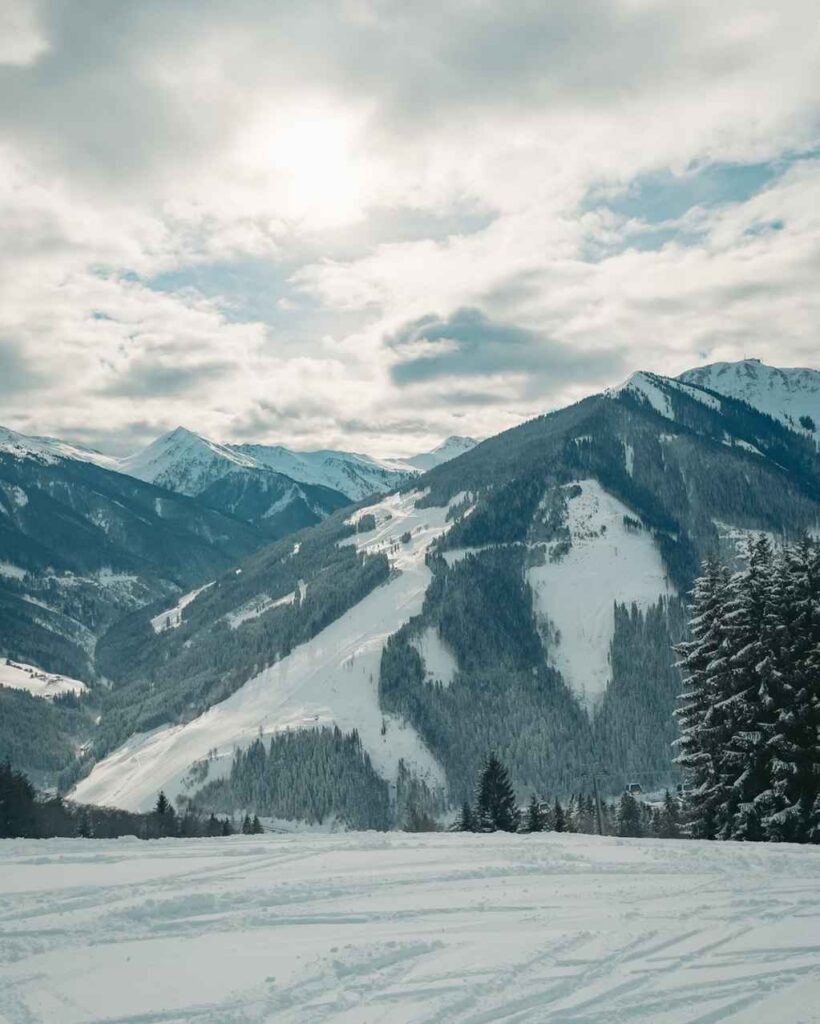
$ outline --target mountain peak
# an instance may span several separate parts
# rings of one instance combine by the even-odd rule
[[[739,399],[796,430],[816,435],[820,424],[820,371],[803,367],[784,368],[769,366],[757,358],[749,358],[734,362],[719,362],[687,370],[676,379],[685,383],[697,385],[726,396]]]

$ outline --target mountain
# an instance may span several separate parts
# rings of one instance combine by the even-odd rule
[[[409,457],[403,461],[419,471],[426,471],[451,460],[471,450],[478,443],[474,438],[452,435],[435,448],[428,452]]]
[[[193,500],[102,467],[106,457],[52,439],[32,438],[4,429],[0,434],[0,655],[31,662],[48,671],[75,675],[84,680],[95,679],[94,648],[97,636],[127,610],[179,592],[204,579],[212,578],[265,543],[265,536],[248,525]]]
[[[804,368],[778,368],[765,365],[758,359],[747,359],[734,363],[716,363],[686,371],[678,379],[687,383],[700,386],[722,395],[739,399],[796,430],[806,431],[820,441],[820,371]]]
[[[307,493],[301,496],[308,506],[312,503],[324,514],[352,501],[391,489],[406,480],[411,468],[400,463],[377,460],[367,456],[337,451],[295,452],[282,446],[255,444],[230,445],[217,443],[179,426],[173,431],[157,439],[143,451],[120,460],[118,466],[120,471],[190,495],[201,495],[216,481],[231,475],[247,480],[254,476],[277,477],[291,484],[307,485]]]
[[[97,644],[97,664],[113,685],[75,793],[79,799],[138,808],[150,807],[159,789],[219,810],[250,806],[276,763],[294,779],[346,777],[349,763],[329,751],[321,727],[333,726],[360,748],[390,786],[395,814],[410,805],[432,813],[469,795],[479,762],[492,747],[510,767],[517,793],[566,794],[589,786],[588,765],[597,762],[610,792],[637,778],[645,787],[673,782],[669,749],[676,732],[671,712],[680,682],[670,645],[684,634],[687,595],[702,558],[713,550],[737,556],[738,546],[755,530],[792,537],[820,523],[820,458],[813,440],[739,400],[693,383],[640,372],[616,388],[497,435],[406,483],[402,491],[329,516],[325,521],[257,552],[185,603],[137,610],[113,625]],[[278,809],[297,818],[310,790]]]
[[[157,439],[140,453],[118,460],[117,470],[131,476],[198,499],[202,503],[250,523],[274,540],[304,526],[316,524],[328,515],[350,503],[350,498],[344,493],[317,482],[298,480],[276,470],[256,456],[235,446],[223,445],[180,427]]]

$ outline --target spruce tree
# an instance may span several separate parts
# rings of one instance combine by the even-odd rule
[[[716,705],[726,739],[716,757],[716,773],[718,785],[717,825],[719,838],[757,841],[764,838],[761,817],[755,800],[768,789],[767,742],[772,736],[776,714],[775,696],[772,692],[772,672],[761,675],[761,669],[773,654],[764,647],[765,623],[778,612],[772,609],[773,585],[771,545],[764,534],[750,543],[747,550],[748,568],[732,577],[729,589],[722,649],[728,664],[727,690]]]
[[[563,832],[567,831],[566,815],[560,801],[556,798],[553,809],[552,816],[552,827],[555,832]]]
[[[678,751],[675,762],[683,771],[687,784],[691,789],[688,811],[690,833],[697,838],[714,839],[717,831],[717,806],[720,800],[716,764],[725,736],[718,704],[725,694],[725,679],[728,668],[723,646],[725,637],[725,608],[729,580],[727,571],[715,558],[704,562],[702,575],[696,580],[692,595],[692,612],[689,624],[690,638],[675,647],[684,676],[683,687],[675,714],[678,720],[680,736],[675,745]]]
[[[254,815],[251,825],[251,834],[262,834],[264,830],[259,818],[258,815]]]
[[[534,793],[528,805],[525,823],[525,830],[530,833],[543,831],[543,820],[539,803]]]
[[[777,712],[768,745],[769,761],[769,788],[762,799],[765,837],[779,841],[820,842],[820,650],[820,545],[804,536],[798,544],[787,548],[783,559],[780,586],[780,617],[777,623],[777,637],[773,639],[771,624],[767,632],[767,646],[775,646],[778,656]]]
[[[643,833],[641,807],[636,799],[629,792],[624,792],[620,799],[617,814],[617,834],[622,837],[641,837]]]
[[[461,811],[455,826],[455,831],[472,832],[476,831],[476,820],[469,802],[465,800],[462,805]]]
[[[658,834],[660,838],[680,838],[680,819],[678,803],[667,788],[665,792],[663,807],[660,813],[660,818],[658,826]]]
[[[478,831],[516,831],[518,824],[518,814],[514,794],[507,770],[495,754],[491,751],[480,774],[477,790],[476,812]]]

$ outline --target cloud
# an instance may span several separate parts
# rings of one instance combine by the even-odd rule
[[[164,397],[201,389],[202,385],[213,380],[224,379],[231,367],[229,362],[199,363],[180,365],[171,365],[139,359],[133,362],[114,380],[101,389],[104,394],[116,396],[143,397]]]
[[[369,0],[235,0],[168,0],[160,5],[11,0],[0,13],[0,337],[0,382],[5,422],[36,432],[93,436],[120,450],[180,422],[219,437],[367,448],[381,454],[430,446],[448,433],[486,434],[586,394],[639,366],[673,373],[701,360],[754,354],[778,364],[816,361],[820,110],[814,6],[809,0],[658,3],[641,0],[582,0],[575,4]]]
[[[29,365],[11,341],[0,338],[0,393],[10,395],[33,390],[42,382],[42,376],[33,367]]]
[[[457,378],[518,374],[525,374],[531,391],[546,382],[554,387],[600,374],[617,374],[622,368],[622,359],[618,354],[584,353],[565,348],[540,333],[511,324],[494,321],[476,308],[460,308],[445,318],[427,315],[404,325],[386,339],[386,343],[400,358],[391,368],[392,379],[399,385],[419,383],[444,377]]]

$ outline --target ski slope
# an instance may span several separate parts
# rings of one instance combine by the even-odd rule
[[[208,758],[210,779],[229,771],[235,747],[246,746],[256,738],[289,729],[337,725],[344,733],[357,729],[378,773],[389,780],[395,779],[400,758],[434,787],[445,783],[441,768],[410,724],[381,711],[378,698],[378,677],[382,649],[388,637],[421,610],[424,594],[432,576],[424,560],[430,544],[451,525],[446,521],[447,507],[416,509],[419,492],[391,496],[357,514],[374,514],[377,528],[345,539],[362,551],[385,552],[394,571],[391,578],[312,639],[247,682],[232,695],[189,723],[159,728],[147,734],[137,734],[98,764],[73,792],[78,800],[139,810],[152,807],[161,788],[172,798],[186,793],[185,777],[193,763]],[[168,613],[156,617],[162,627]],[[409,543],[400,541],[409,532]]]
[[[553,638],[547,646],[551,663],[561,672],[566,683],[587,707],[592,708],[602,697],[610,678],[609,651],[614,632],[614,602],[636,604],[643,610],[662,597],[674,593],[659,552],[649,532],[642,529],[629,530],[623,516],[635,519],[630,510],[592,479],[579,482],[581,494],[568,500],[567,523],[572,542],[570,550],[557,561],[552,563],[547,553],[545,564],[527,568],[527,578],[533,591],[535,611],[544,629],[549,629]],[[554,629],[561,633],[556,642]]]
[[[209,840],[8,840],[0,843],[0,1023],[7,1024],[427,1024],[815,1024],[820,1018],[820,849],[787,846],[604,839],[571,835],[353,834],[262,836]]]
[[[213,581],[205,585],[182,595],[174,606],[151,618],[150,623],[155,633],[160,633],[168,629],[179,628],[183,623],[183,610],[197,598],[204,590],[213,585]]]

